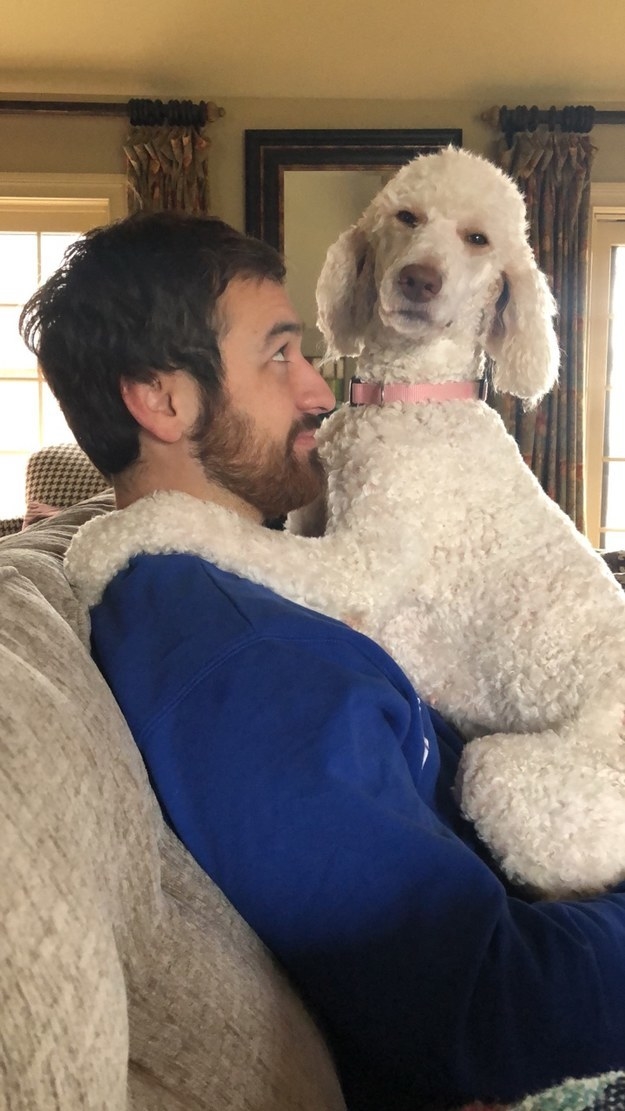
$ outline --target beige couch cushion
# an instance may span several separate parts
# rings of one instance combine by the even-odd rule
[[[75,530],[71,511],[0,544],[0,918],[4,924],[0,940],[0,1088],[11,1111],[99,1109],[127,1111],[340,1111],[344,1106],[330,1058],[316,1028],[267,951],[162,822],[138,752],[109,691],[77,635],[87,637],[88,618],[77,606],[60,567],[60,530]],[[36,552],[36,529],[47,555]]]

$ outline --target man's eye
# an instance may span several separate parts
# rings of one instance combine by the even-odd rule
[[[287,345],[282,346],[272,357],[273,361],[286,362],[287,360]]]
[[[412,228],[416,227],[418,225],[419,221],[418,217],[412,212],[408,210],[401,210],[396,213],[396,219],[401,222]]]
[[[485,234],[477,232],[470,232],[472,233],[467,233],[465,237],[466,241],[472,245],[480,247],[489,245],[489,239]]]

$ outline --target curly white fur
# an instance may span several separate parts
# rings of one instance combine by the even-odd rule
[[[304,604],[353,621],[390,650],[421,692],[474,740],[464,750],[459,787],[463,809],[510,876],[552,896],[594,892],[625,878],[625,597],[604,564],[530,474],[496,413],[479,400],[341,408],[320,430],[319,446],[328,474],[327,534],[317,538],[271,533],[180,495],[159,495],[124,512],[129,537],[124,557],[109,555],[106,518],[92,522],[69,550],[68,568],[94,601],[126,555],[139,550],[174,550],[197,550],[227,569],[259,581]],[[450,148],[406,165],[329,252],[318,286],[319,322],[333,355],[359,354],[359,377],[376,381],[437,382],[478,378],[485,351],[495,360],[494,385],[533,403],[555,383],[558,353],[552,325],[553,299],[527,244],[524,205],[516,186],[497,168],[476,156]],[[431,289],[414,289],[426,274]]]

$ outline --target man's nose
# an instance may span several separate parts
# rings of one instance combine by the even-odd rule
[[[302,363],[300,384],[298,400],[299,406],[302,411],[317,413],[329,412],[336,407],[336,398],[328,382],[316,368],[302,356]]]

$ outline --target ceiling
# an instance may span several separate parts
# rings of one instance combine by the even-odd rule
[[[133,95],[214,99],[237,97],[374,98],[419,100],[473,98],[515,101],[529,89],[547,103],[593,103],[608,107],[625,105],[625,0],[522,0],[439,0],[428,4],[414,0],[306,0],[132,0],[24,0],[4,6],[0,44],[0,96],[79,96],[125,98]]]

